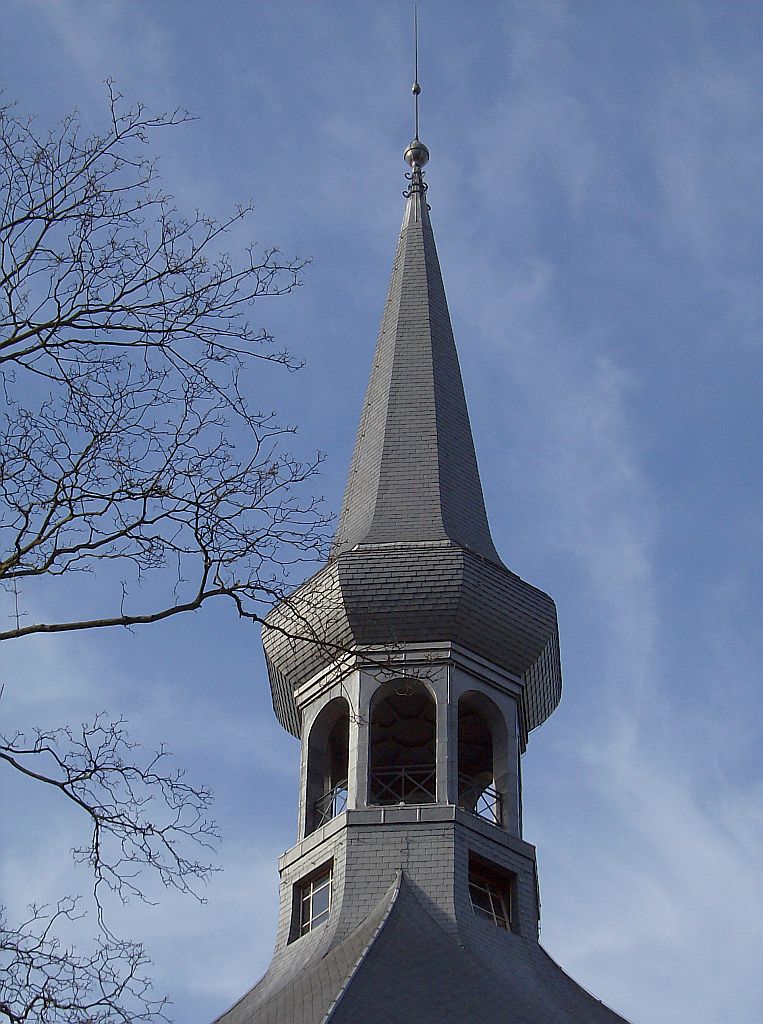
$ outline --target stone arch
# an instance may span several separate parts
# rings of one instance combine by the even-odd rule
[[[349,729],[350,713],[348,701],[342,696],[330,700],[315,719],[308,736],[305,831],[306,836],[345,809],[348,795],[347,787],[349,752]]]
[[[436,802],[436,765],[437,745],[436,700],[427,686],[415,680],[402,679],[382,685],[374,694],[370,706],[369,749],[369,804],[415,804]]]
[[[460,807],[482,818],[502,827],[506,824],[508,787],[510,780],[510,754],[508,730],[504,715],[494,701],[479,691],[469,691],[461,696],[458,705],[458,802]]]

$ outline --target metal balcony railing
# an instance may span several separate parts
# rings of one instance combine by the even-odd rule
[[[346,809],[348,796],[347,780],[343,780],[338,783],[328,792],[318,799],[315,804],[314,827],[317,828],[334,818]]]
[[[436,768],[428,766],[401,766],[372,770],[370,774],[370,799],[372,803],[383,805],[429,803],[436,801]],[[492,786],[486,786],[481,779],[460,773],[459,778],[459,807],[492,824],[502,826],[502,795]],[[342,780],[315,802],[314,828],[318,828],[338,815],[346,809],[348,797],[347,780]]]
[[[485,786],[484,782],[477,778],[461,773],[459,777],[459,807],[492,824],[500,826],[502,822],[502,795],[492,786]]]
[[[401,766],[388,768],[372,769],[370,773],[370,802],[377,804],[412,804],[436,802],[436,770],[434,766]]]

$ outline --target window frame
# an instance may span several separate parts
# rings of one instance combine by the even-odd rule
[[[324,924],[330,917],[333,901],[333,862],[322,866],[300,881],[295,887],[295,905],[294,938],[299,938],[307,934]],[[315,913],[314,902],[316,895],[325,889],[327,890],[327,899],[325,907]]]
[[[511,930],[510,892],[504,892],[494,880],[475,873],[470,873],[469,884],[469,896],[473,912],[478,918],[491,920],[494,925],[505,930]],[[484,901],[489,904],[490,910],[476,902],[474,892],[475,888],[488,898]]]
[[[496,927],[509,932],[517,932],[515,919],[516,891],[516,875],[476,856],[470,854],[469,858],[467,883],[469,899],[473,914],[477,919],[492,923]],[[473,890],[482,895],[482,900],[476,899]]]

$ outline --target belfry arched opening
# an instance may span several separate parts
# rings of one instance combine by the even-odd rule
[[[403,680],[382,686],[371,705],[369,780],[369,804],[413,804],[434,802],[436,798],[436,708],[434,698],[424,685],[416,681]]]

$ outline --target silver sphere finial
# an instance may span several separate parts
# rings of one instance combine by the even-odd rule
[[[417,80],[412,84],[412,92],[414,96],[418,96],[421,92],[421,87]]]
[[[405,151],[404,158],[412,169],[421,168],[427,164],[430,155],[427,147],[416,137],[411,142]]]

